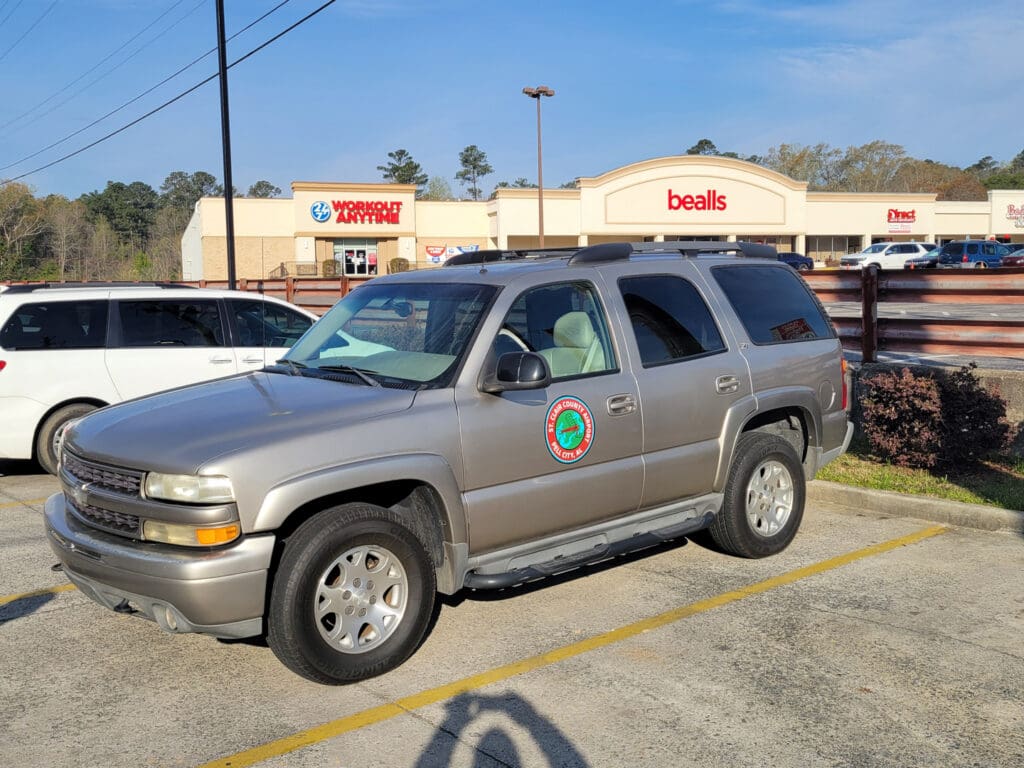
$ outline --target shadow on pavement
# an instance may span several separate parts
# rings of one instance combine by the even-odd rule
[[[489,766],[495,764],[518,767],[526,765],[516,745],[517,737],[521,745],[528,737],[543,755],[547,765],[580,768],[590,765],[566,735],[519,694],[507,692],[493,696],[470,693],[462,694],[445,703],[446,718],[438,727],[416,764],[416,768],[429,768],[453,765],[456,747],[462,744],[474,751],[472,766]],[[513,728],[512,734],[504,728],[503,719],[509,721]],[[478,722],[484,715],[489,719],[487,723]],[[476,738],[475,734],[486,725],[486,729]],[[460,758],[460,765],[466,765]]]
[[[36,475],[43,474],[43,471],[36,462],[29,460],[0,460],[0,476],[15,476]]]
[[[54,593],[44,593],[21,598],[0,606],[0,626],[14,620],[30,615],[55,598]]]

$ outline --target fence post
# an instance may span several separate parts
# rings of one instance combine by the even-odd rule
[[[876,361],[878,341],[877,307],[878,293],[878,267],[871,265],[861,270],[862,323],[862,362],[871,363]]]
[[[238,281],[238,289],[241,291],[248,291],[248,281],[244,278],[240,278]]]
[[[285,285],[286,301],[290,303],[294,303],[295,285],[295,279],[292,275],[285,278]]]

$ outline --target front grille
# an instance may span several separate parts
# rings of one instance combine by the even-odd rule
[[[139,496],[142,480],[142,473],[117,468],[86,461],[81,459],[65,450],[62,456],[62,466],[65,472],[80,486],[88,484],[93,487],[131,496]]]
[[[76,515],[84,522],[94,527],[114,533],[136,537],[140,536],[140,519],[136,516],[112,511],[85,504],[80,504],[68,495],[64,495],[68,504]]]

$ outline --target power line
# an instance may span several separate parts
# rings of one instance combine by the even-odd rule
[[[54,0],[47,8],[11,46],[0,55],[0,62],[19,44],[35,29],[52,10],[59,1],[60,0]]]
[[[14,167],[47,151],[54,148],[93,127],[99,123],[124,109],[162,86],[217,50],[216,46],[159,82],[113,110],[94,120],[90,123],[43,148],[16,161],[0,167],[1,171]],[[242,34],[275,12],[292,0],[283,0],[279,4],[268,11],[228,38],[229,41]]]
[[[199,0],[196,4],[182,16],[167,26],[123,59],[74,93],[38,115],[24,127],[31,125],[52,113],[77,97],[119,69],[148,48],[154,43],[184,21],[209,0]]]
[[[109,60],[156,24],[185,0],[177,0],[172,6],[163,12],[159,16],[88,70],[56,92],[23,113],[0,125],[0,130],[4,129],[48,103],[82,80]]]
[[[215,73],[145,114],[110,133],[62,157],[15,177],[2,180],[0,184],[14,182],[56,165],[80,154],[117,135],[178,101],[218,77],[220,73]],[[328,0],[319,7],[271,38],[228,65],[228,70],[241,63],[315,16],[334,3],[337,0]]]
[[[0,23],[0,28],[7,21],[24,1],[25,0],[18,0],[17,4],[11,10],[4,18]],[[6,0],[5,5],[10,1]],[[2,10],[1,6],[0,10]]]

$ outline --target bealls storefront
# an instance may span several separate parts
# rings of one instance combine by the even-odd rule
[[[579,178],[576,190],[546,189],[543,194],[546,247],[585,245],[617,241],[667,241],[681,239],[747,240],[771,244],[781,251],[798,251],[833,266],[841,256],[882,240],[939,242],[972,237],[1024,243],[1024,191],[991,191],[986,202],[938,202],[933,194],[830,193],[807,191],[807,185],[756,165],[724,157],[681,156],[646,160],[590,178]],[[436,267],[452,254],[480,248],[522,248],[538,246],[538,193],[536,189],[499,189],[490,201],[416,201],[414,185],[293,182],[291,199],[239,199],[234,202],[236,274],[243,278],[314,275],[370,276],[403,269]],[[223,279],[227,276],[223,198],[200,199],[182,241],[183,280]]]

